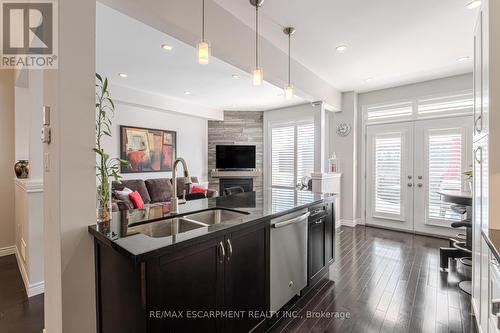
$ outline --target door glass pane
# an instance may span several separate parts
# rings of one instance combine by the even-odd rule
[[[296,184],[300,183],[302,178],[305,176],[311,176],[311,174],[314,170],[314,123],[299,125],[297,127],[297,175]]]
[[[438,192],[444,190],[451,190],[460,191],[462,188],[462,134],[458,129],[454,134],[447,129],[444,134],[443,131],[438,130],[430,132],[428,139],[428,200],[427,219],[437,220],[441,220],[448,225],[450,220],[459,221],[461,216],[451,210],[451,204],[442,202],[441,198]]]
[[[294,136],[295,130],[294,126],[288,126],[284,127],[276,127],[272,128],[272,158],[271,162],[272,166],[272,186],[294,187],[294,165],[295,161],[294,150]]]
[[[380,213],[401,216],[401,175],[402,153],[402,139],[400,134],[394,135],[386,135],[376,138],[374,144],[374,183],[374,209],[375,213]]]

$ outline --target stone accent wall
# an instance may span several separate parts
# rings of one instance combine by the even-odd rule
[[[211,177],[211,170],[215,169],[216,159],[216,145],[221,144],[225,144],[256,145],[256,169],[263,171],[263,112],[259,112],[253,111],[249,112],[237,111],[224,111],[224,121],[208,121],[208,164],[210,188],[219,190],[219,179]],[[263,179],[262,174],[258,177],[254,178],[253,188],[260,191],[263,187]]]

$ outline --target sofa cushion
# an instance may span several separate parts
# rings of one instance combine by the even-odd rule
[[[134,208],[139,209],[145,208],[144,207],[145,205],[143,200],[141,196],[138,191],[135,191],[129,195],[130,198],[134,205]]]
[[[125,187],[130,189],[133,191],[138,191],[145,204],[151,203],[151,199],[148,190],[144,181],[144,180],[140,179],[136,179],[134,180],[122,180],[121,183],[113,182],[112,186],[113,190],[117,190],[122,191]]]
[[[178,177],[177,180],[177,194],[178,196],[182,196],[184,189],[186,192],[186,194],[190,193],[190,187],[186,183],[187,178],[185,177]],[[191,177],[191,182],[194,183],[199,183],[198,178],[196,177]]]
[[[159,202],[166,202],[170,200],[172,196],[173,190],[172,184],[169,179],[165,178],[159,179],[149,179],[145,181],[146,186],[148,190],[152,203]]]

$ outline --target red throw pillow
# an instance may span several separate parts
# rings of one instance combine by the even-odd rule
[[[129,197],[133,204],[134,204],[134,208],[139,209],[145,208],[144,207],[144,202],[139,192],[136,191],[130,194],[129,193]]]
[[[199,186],[192,186],[191,191],[191,193],[203,193],[206,197],[207,193],[207,189],[204,188]]]

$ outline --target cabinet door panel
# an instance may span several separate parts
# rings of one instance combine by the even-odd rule
[[[214,318],[200,319],[187,318],[187,311],[214,311],[222,308],[224,262],[220,255],[219,245],[222,239],[213,239],[201,244],[179,250],[177,254],[159,259],[159,263],[148,265],[148,295],[150,302],[149,311],[165,311],[171,314],[183,314],[182,319],[172,315],[171,318],[149,318],[149,327],[148,332],[214,332],[221,331],[220,323]]]
[[[269,230],[269,223],[266,222],[250,228],[232,233],[226,237],[226,253],[227,255],[225,269],[225,301],[226,309],[231,311],[266,311],[269,306]],[[246,312],[244,316],[233,320],[225,320],[225,332],[248,332],[260,323],[265,318],[252,318],[246,315]]]
[[[326,218],[322,218],[315,221],[310,222],[309,227],[309,280],[314,279],[322,270],[326,264],[325,237],[326,239],[326,224],[325,222]]]

